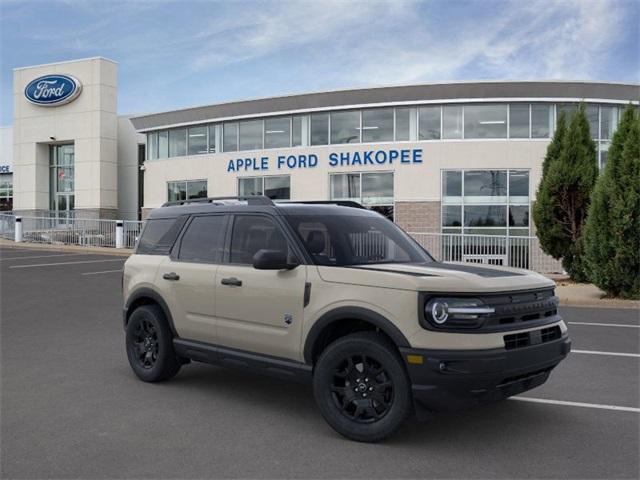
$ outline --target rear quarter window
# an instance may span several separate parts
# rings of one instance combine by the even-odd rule
[[[161,255],[168,255],[177,238],[180,231],[186,220],[186,216],[177,218],[163,219],[151,219],[147,220],[136,249],[136,254]]]

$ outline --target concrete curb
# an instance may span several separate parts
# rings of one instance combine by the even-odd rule
[[[596,308],[636,309],[640,312],[640,301],[611,298],[605,298],[605,293],[592,284],[563,284],[563,280],[556,280],[556,295],[559,297],[561,306],[570,306]]]
[[[23,249],[47,251],[60,251],[84,253],[95,253],[104,255],[123,256],[129,257],[133,253],[132,249],[118,249],[106,247],[94,247],[70,245],[47,244],[27,243],[16,243],[12,241],[4,239],[0,239],[0,247],[18,249]]]

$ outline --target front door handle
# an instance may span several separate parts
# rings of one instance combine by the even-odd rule
[[[224,278],[220,281],[222,285],[235,286],[242,286],[242,281],[234,277],[229,277],[231,278]]]
[[[167,273],[163,274],[163,279],[167,280],[176,281],[180,279],[179,275],[174,272],[169,272],[171,273]]]

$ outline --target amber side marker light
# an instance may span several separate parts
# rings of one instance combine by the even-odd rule
[[[421,355],[407,355],[406,358],[407,358],[407,362],[411,364],[423,364],[423,356]]]

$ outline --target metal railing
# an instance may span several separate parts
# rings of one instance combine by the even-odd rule
[[[8,213],[0,213],[0,237],[6,239],[13,240],[15,237],[15,215]]]
[[[22,237],[21,241],[35,243],[55,244],[106,247],[117,247],[117,241],[118,220],[93,219],[60,217],[53,216],[35,217],[21,216],[22,230]],[[136,221],[122,221],[122,248],[133,248],[142,228],[142,222]],[[15,236],[15,222],[16,216],[0,214],[0,237],[13,240]]]
[[[478,235],[408,232],[413,238],[439,261],[451,261],[506,266],[534,270],[541,273],[562,273],[563,269],[560,261],[554,259],[542,251],[538,238],[534,236],[512,237],[493,235]],[[116,226],[121,221],[113,220],[68,218],[51,217],[22,217],[22,241],[40,243],[108,247],[117,247],[117,229],[122,228],[121,246],[125,248],[134,248],[142,230],[143,222],[137,221],[122,221],[122,227]],[[377,252],[381,254],[386,252],[386,245],[382,238],[373,235],[355,234],[352,239],[353,248],[361,255],[366,256]],[[0,237],[14,240],[16,216],[3,213],[0,217]]]
[[[134,248],[140,235],[143,226],[143,222],[139,221],[123,221],[124,245],[125,248]]]
[[[493,235],[478,235],[408,232],[413,238],[439,261],[451,261],[506,266],[534,270],[540,273],[562,273],[563,269],[560,261],[554,259],[542,251],[538,238],[534,236],[513,237]]]

